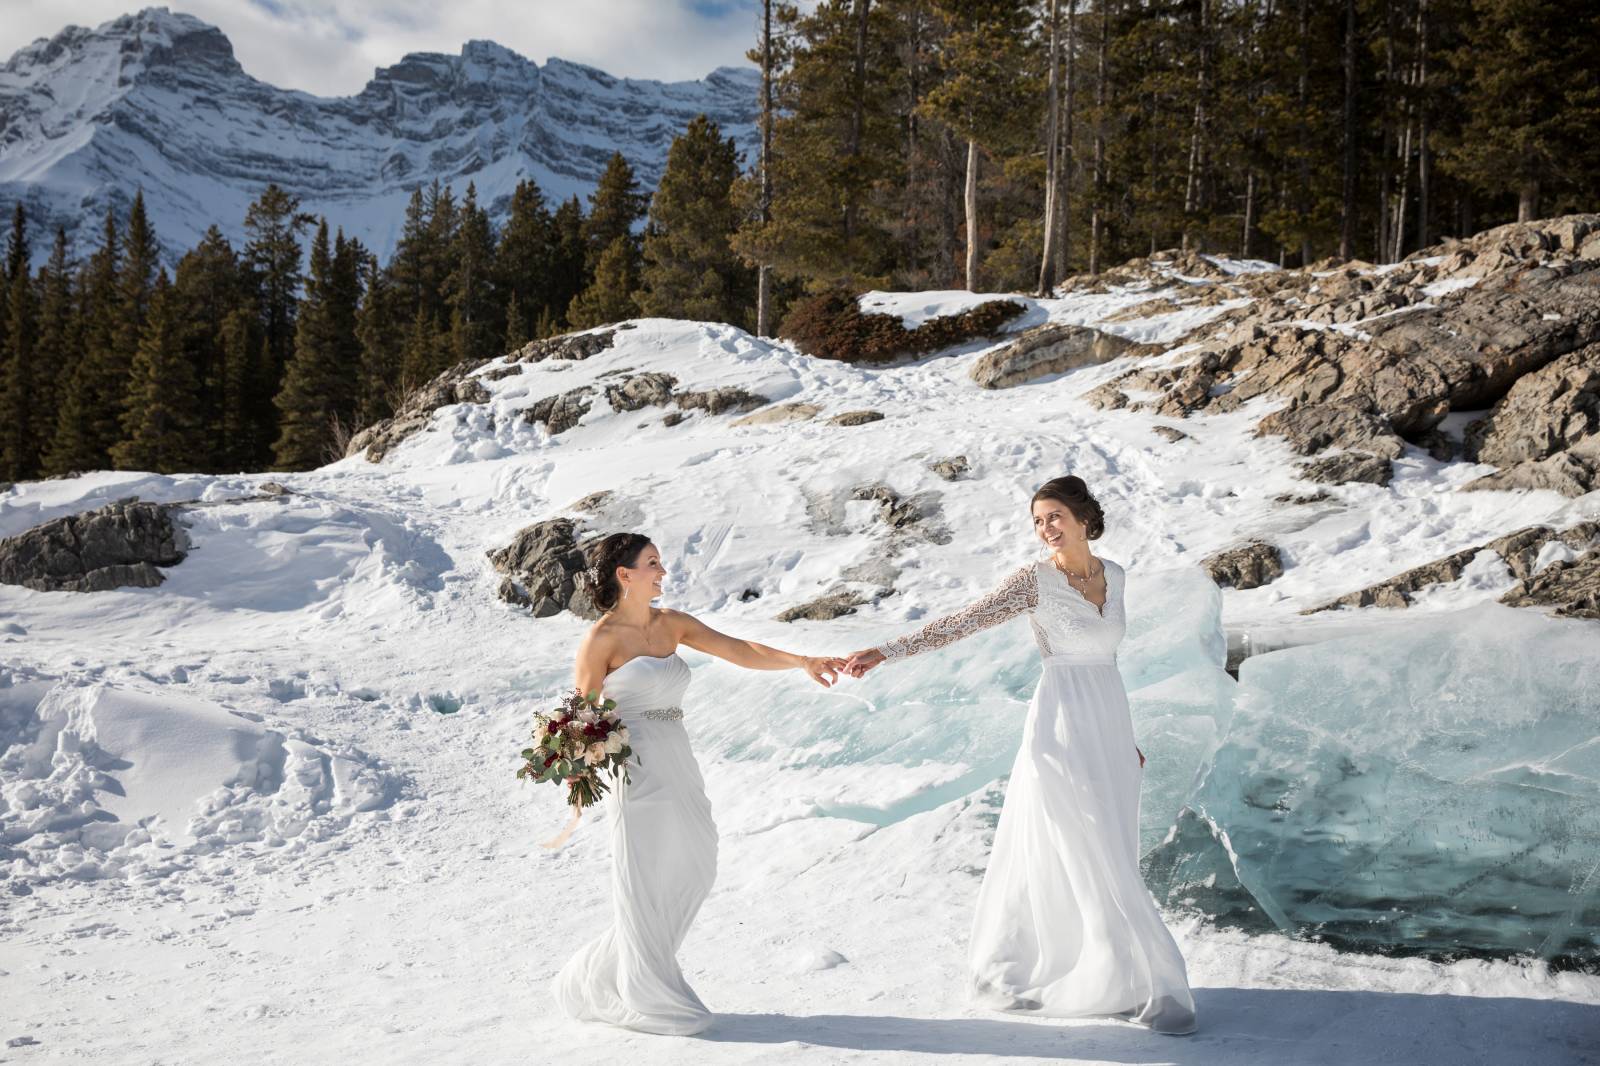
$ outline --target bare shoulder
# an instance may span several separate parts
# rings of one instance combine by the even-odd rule
[[[683,634],[700,625],[699,621],[692,615],[685,612],[670,608],[653,608],[653,619],[669,628],[679,639]]]

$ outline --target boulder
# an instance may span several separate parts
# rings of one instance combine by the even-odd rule
[[[586,593],[576,586],[574,577],[588,565],[578,546],[576,524],[569,518],[555,518],[535,523],[520,530],[507,546],[489,551],[487,555],[495,571],[505,576],[497,591],[503,600],[530,609],[534,617],[549,617],[567,609],[586,619],[598,618],[601,613]]]
[[[1460,487],[1466,491],[1495,490],[1551,490],[1570,497],[1583,496],[1600,484],[1600,457],[1569,452],[1556,454],[1540,460],[1523,462],[1469,482]]]
[[[1387,459],[1397,458],[1404,453],[1405,442],[1392,429],[1388,421],[1369,400],[1358,398],[1339,402],[1305,404],[1275,411],[1263,417],[1257,425],[1255,436],[1276,435],[1284,437],[1298,454],[1311,455],[1333,446],[1361,452]]]
[[[930,465],[930,469],[945,481],[956,481],[968,473],[970,468],[966,455],[959,455],[936,461]]]
[[[173,506],[127,498],[87,512],[53,519],[0,542],[0,582],[43,591],[97,592],[123,587],[156,587],[166,578],[159,568],[175,566],[185,558],[190,543],[182,527],[172,519]]]
[[[1174,443],[1181,440],[1188,439],[1189,435],[1180,430],[1170,426],[1157,424],[1150,427],[1154,433],[1170,443]]]
[[[786,623],[801,620],[822,621],[856,613],[856,608],[871,601],[859,593],[851,590],[838,590],[824,595],[808,602],[785,610],[776,616],[776,620]]]
[[[1085,326],[1056,324],[1047,324],[1024,331],[1013,341],[982,356],[971,369],[971,377],[979,386],[992,389],[1008,387],[1085,366],[1100,364],[1122,355],[1134,344],[1127,339]]]
[[[1552,608],[1555,614],[1579,618],[1600,619],[1600,548],[1586,552],[1577,559],[1553,561],[1538,574],[1520,582],[1505,594],[1500,601],[1510,606]]]
[[[1268,584],[1284,572],[1278,548],[1265,542],[1255,541],[1216,553],[1203,560],[1201,565],[1218,585],[1228,585],[1241,590],[1259,587]]]
[[[1473,422],[1466,430],[1465,451],[1473,459],[1503,467],[1529,461],[1537,461],[1566,450],[1600,433],[1600,344],[1592,344],[1568,353],[1518,380],[1483,419]]]

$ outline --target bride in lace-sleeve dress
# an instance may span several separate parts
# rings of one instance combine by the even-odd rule
[[[1138,861],[1138,822],[1143,756],[1135,746],[1129,707],[1114,655],[1125,631],[1122,566],[1090,555],[1088,543],[1103,531],[1103,512],[1079,477],[1065,477],[1046,483],[1033,498],[1034,528],[1051,557],[1012,572],[990,596],[901,638],[853,655],[844,670],[857,677],[877,664],[931,651],[1025,613],[1042,654],[1043,672],[1031,702],[978,900],[969,951],[970,992],[983,1006],[1054,1016],[1117,1016],[1174,1036],[1195,1031],[1195,1009],[1183,958],[1141,877]]]
[[[616,782],[611,795],[611,926],[572,955],[553,981],[552,995],[570,1017],[659,1034],[688,1035],[705,1030],[712,1015],[683,976],[675,955],[715,880],[717,836],[702,776],[685,731],[683,701],[692,672],[675,651],[681,644],[753,670],[801,669],[825,687],[831,685],[843,660],[801,656],[719,633],[686,613],[651,606],[665,574],[657,548],[641,533],[610,534],[590,549],[585,589],[605,613],[584,639],[577,654],[576,681],[579,692],[600,692],[614,700],[638,758],[626,781]]]

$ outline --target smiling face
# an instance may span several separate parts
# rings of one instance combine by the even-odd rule
[[[662,595],[662,582],[667,573],[662,563],[659,551],[654,544],[646,544],[639,554],[633,567],[618,566],[616,570],[619,584],[632,595],[648,588],[648,598],[653,599]]]
[[[1080,543],[1086,541],[1086,528],[1073,514],[1066,504],[1058,500],[1043,497],[1032,504],[1032,514],[1035,533],[1048,550],[1054,552],[1070,544]]]

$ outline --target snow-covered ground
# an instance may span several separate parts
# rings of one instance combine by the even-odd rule
[[[122,496],[212,502],[184,513],[194,548],[160,588],[80,595],[0,587],[0,873],[0,1033],[3,1062],[209,1063],[398,1062],[976,1062],[999,1054],[1040,1061],[1225,1063],[1600,1062],[1600,977],[1507,961],[1436,962],[1337,952],[1324,943],[1219,929],[1186,912],[1169,915],[1195,983],[1201,1032],[1179,1041],[1113,1021],[1047,1022],[981,1013],[963,1001],[964,943],[1035,654],[1021,622],[824,693],[796,674],[747,676],[692,652],[689,719],[722,835],[719,879],[680,957],[718,1022],[702,1039],[671,1039],[583,1026],[550,1016],[547,979],[607,915],[605,805],[559,854],[538,847],[564,820],[558,795],[512,778],[531,710],[565,683],[582,622],[568,615],[538,621],[498,601],[486,551],[596,490],[614,490],[601,526],[650,532],[671,571],[664,600],[726,631],[798,650],[847,654],[965,602],[1035,553],[1025,509],[1034,486],[1057,473],[1081,474],[1105,503],[1109,529],[1095,549],[1130,569],[1129,612],[1146,633],[1174,611],[1215,619],[1189,568],[1248,533],[1281,545],[1287,572],[1263,588],[1222,593],[1221,623],[1274,643],[1408,626],[1495,598],[1511,579],[1484,565],[1405,612],[1297,614],[1299,609],[1523,525],[1596,517],[1595,497],[1452,491],[1489,468],[1408,452],[1389,487],[1343,484],[1317,505],[1275,502],[1306,491],[1281,440],[1251,437],[1260,408],[1183,422],[1188,439],[1165,443],[1146,414],[1095,410],[1077,397],[1126,366],[1122,361],[1015,388],[982,391],[967,376],[983,345],[889,369],[822,362],[724,326],[645,319],[588,362],[545,362],[488,384],[492,403],[451,407],[377,466],[357,457],[303,475],[171,476],[113,473],[21,485],[0,497],[0,536]],[[534,400],[622,371],[666,370],[686,389],[731,385],[824,409],[815,421],[746,426],[700,413],[667,427],[658,408],[617,414],[601,399],[576,428],[553,438],[515,414]],[[896,593],[833,622],[780,624],[772,616],[830,589],[854,566],[848,588]],[[1096,321],[1152,296],[1145,289],[1035,301],[1019,322]],[[877,482],[935,503],[921,528],[894,538],[852,488]],[[911,321],[971,306],[970,294],[877,294],[863,302]],[[1158,831],[1187,782],[1154,751],[1144,816]],[[1174,340],[1215,307],[1107,326],[1143,340]],[[828,426],[825,416],[871,407],[888,417],[859,427]],[[1140,734],[1159,738],[1154,698],[1134,701]],[[946,483],[927,464],[960,454],[971,473]],[[286,482],[290,497],[239,503],[266,479]],[[1126,672],[1160,657],[1148,640]]]

